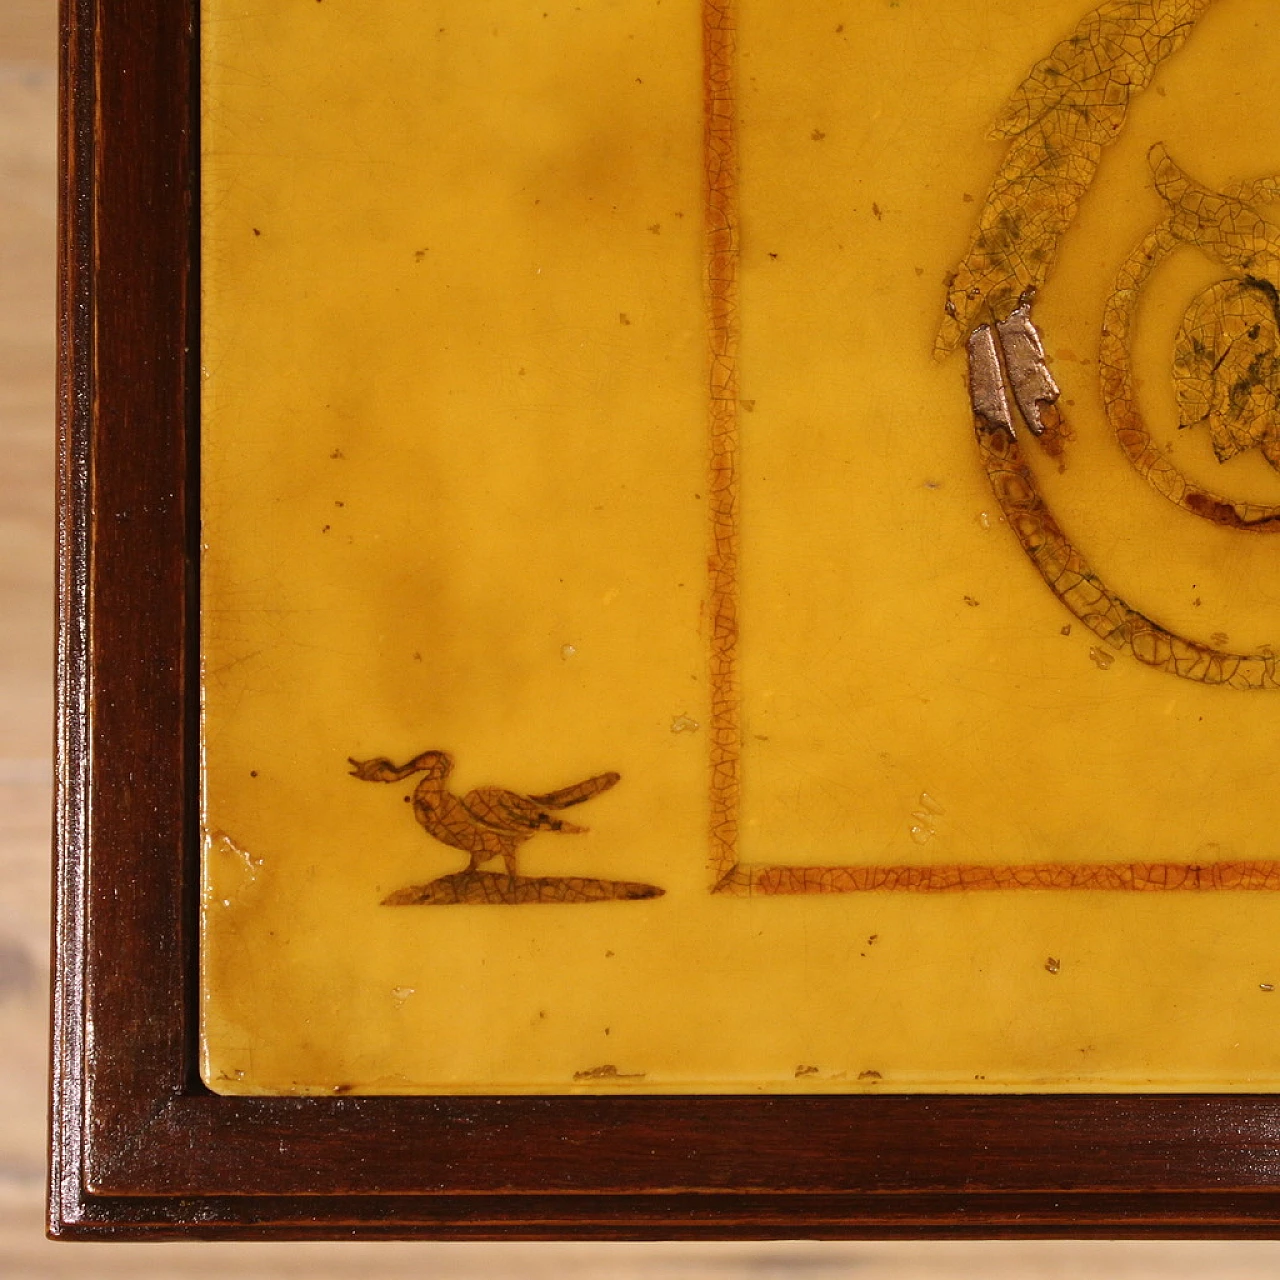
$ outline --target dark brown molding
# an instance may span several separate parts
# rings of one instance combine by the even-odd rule
[[[745,1238],[940,1236],[1264,1236],[1280,1234],[1280,1096],[874,1097],[216,1098],[195,1076],[196,696],[195,602],[198,294],[196,5],[193,0],[63,0],[60,576],[58,829],[50,1224],[54,1234],[75,1239],[122,1237]]]

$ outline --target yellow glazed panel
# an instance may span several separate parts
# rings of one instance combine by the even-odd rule
[[[1280,145],[1264,127],[1280,110],[1280,42],[1267,0],[662,0],[582,4],[504,0],[206,0],[203,19],[203,753],[202,1050],[205,1081],[223,1093],[1267,1089],[1280,1078],[1280,857],[1272,732],[1280,706],[1280,598],[1273,585],[1280,537]]]

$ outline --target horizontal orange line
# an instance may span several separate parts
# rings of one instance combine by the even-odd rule
[[[1183,890],[1214,891],[1280,891],[1280,861],[1240,861],[1203,864],[1159,862],[1109,863],[1059,863],[996,865],[972,864],[923,865],[811,866],[740,864],[717,884],[717,892],[739,895],[791,895],[872,892],[936,893],[991,890],[1064,890],[1077,889],[1152,892]]]

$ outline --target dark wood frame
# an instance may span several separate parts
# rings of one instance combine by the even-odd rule
[[[202,1088],[195,1069],[197,395],[198,265],[196,0],[63,0],[59,814],[50,1231],[72,1239],[163,1237],[740,1238],[943,1236],[1267,1236],[1280,1234],[1280,1096],[221,1098]]]

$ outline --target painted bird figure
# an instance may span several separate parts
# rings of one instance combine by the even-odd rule
[[[428,750],[399,767],[384,757],[361,761],[350,758],[351,775],[365,781],[395,783],[420,772],[425,775],[410,797],[416,819],[432,838],[469,855],[468,872],[497,857],[502,859],[508,875],[515,877],[518,848],[540,831],[580,834],[589,830],[552,816],[552,812],[577,805],[613,787],[621,775],[609,772],[556,791],[539,795],[524,795],[497,787],[477,788],[458,798],[445,788],[454,763],[448,753]]]

